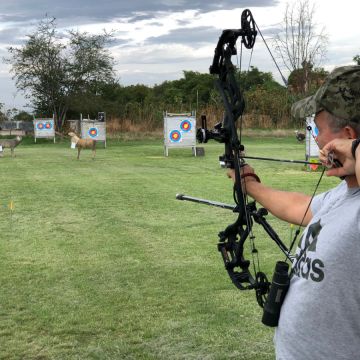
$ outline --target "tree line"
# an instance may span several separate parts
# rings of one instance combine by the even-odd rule
[[[106,112],[107,120],[117,122],[120,130],[143,129],[154,130],[162,127],[163,121],[163,115],[165,111],[178,113],[196,111],[197,115],[206,115],[210,126],[222,120],[223,112],[223,106],[221,98],[214,86],[215,77],[209,74],[190,71],[183,71],[183,77],[177,80],[167,81],[151,87],[141,84],[126,86],[112,79],[108,82],[98,82],[95,90],[90,88],[85,91],[72,94],[66,103],[66,111],[58,115],[61,119],[57,123],[58,129],[62,130],[66,119],[78,119],[81,113],[95,120],[99,111]],[[299,126],[291,120],[290,112],[291,104],[303,95],[290,89],[296,89],[299,76],[292,75],[289,79],[289,86],[285,87],[276,82],[270,72],[263,72],[254,66],[247,71],[236,70],[235,74],[240,88],[244,95],[246,104],[244,120],[247,126],[252,127],[279,128]],[[61,105],[51,106],[52,101],[46,96],[43,101],[33,103],[35,116],[52,116]],[[6,111],[0,106],[0,118],[11,118],[15,120],[31,120],[33,116],[23,111],[19,113],[14,109]],[[326,71],[313,71],[316,79],[326,76]]]

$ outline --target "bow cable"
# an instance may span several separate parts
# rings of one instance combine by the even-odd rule
[[[254,21],[255,25],[266,47],[273,61],[276,66],[283,81],[286,87],[288,86],[288,82],[287,81],[283,75],[278,64],[277,63],[274,56],[273,55],[268,45],[257,24],[254,19]]]

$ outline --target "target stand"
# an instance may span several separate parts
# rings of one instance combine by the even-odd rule
[[[195,112],[178,114],[165,112],[164,115],[164,153],[167,157],[169,153],[169,148],[184,148],[188,147],[192,149],[192,152],[195,157],[197,155],[196,142],[196,117]]]
[[[54,144],[55,142],[55,126],[54,117],[52,118],[34,118],[33,122],[34,128],[34,138],[36,144],[37,137],[38,138],[53,138]]]
[[[105,149],[106,147],[106,126],[105,113],[98,113],[102,115],[102,117],[97,120],[85,119],[83,119],[81,114],[80,128],[81,126],[81,137],[84,139],[92,139],[97,141],[98,142],[103,142],[104,144]]]

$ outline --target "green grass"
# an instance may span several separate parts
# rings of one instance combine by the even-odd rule
[[[0,162],[0,359],[241,359],[252,360],[273,359],[273,330],[260,324],[261,310],[256,303],[254,292],[240,292],[231,283],[224,270],[221,258],[216,249],[218,232],[235,219],[230,211],[175,200],[175,194],[180,193],[232,203],[232,185],[216,162],[224,147],[219,144],[205,144],[206,157],[193,158],[189,149],[170,150],[170,156],[165,159],[161,140],[117,142],[109,140],[107,149],[98,148],[96,160],[92,162],[90,151],[83,152],[79,161],[68,143],[41,141],[35,145],[28,139],[16,149],[16,158],[12,159],[7,152]],[[253,165],[264,183],[280,188],[311,193],[320,174],[305,172],[300,165],[252,161]],[[244,139],[249,155],[300,159],[304,157],[304,146],[289,138],[249,139]],[[255,230],[262,269],[270,276],[276,260],[284,258],[274,244],[261,231]],[[288,245],[290,226],[269,216],[269,220]],[[320,190],[328,189],[337,180],[325,178]],[[11,200],[15,206],[12,212],[8,207]]]

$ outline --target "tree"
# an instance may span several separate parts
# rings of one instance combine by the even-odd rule
[[[353,61],[356,62],[357,65],[360,65],[360,55],[357,55],[353,57]]]
[[[19,110],[15,116],[14,114],[13,120],[31,121],[33,120],[33,115],[23,110]]]
[[[322,68],[315,68],[314,70],[312,66],[308,66],[305,68],[297,69],[291,72],[288,78],[288,87],[291,93],[298,94],[302,97],[305,93],[310,94],[314,93],[322,84],[329,73]],[[307,81],[306,89],[304,89],[304,81],[306,77]]]
[[[236,77],[239,82],[240,87],[242,91],[247,91],[251,90],[260,86],[273,87],[281,87],[281,85],[276,82],[273,78],[272,73],[268,72],[264,72],[260,71],[257,67],[251,66],[249,71],[236,71]]]
[[[67,43],[58,35],[54,18],[47,18],[40,22],[35,32],[29,35],[25,45],[19,48],[12,47],[8,48],[11,57],[6,60],[12,67],[17,88],[24,92],[25,96],[30,99],[36,113],[49,116],[54,114],[57,128],[61,129],[65,121],[67,112],[73,100],[82,96],[88,98],[97,95],[102,83],[113,81],[113,60],[104,46],[109,42],[111,35],[106,33],[98,35],[69,31]]]
[[[291,72],[302,69],[302,79],[299,90],[303,93],[307,92],[309,88],[309,75],[312,69],[320,66],[325,56],[328,39],[324,28],[317,32],[317,26],[314,20],[315,10],[314,5],[311,5],[309,0],[299,0],[298,2],[294,2],[290,5],[287,3],[281,31],[276,35],[274,40],[276,53],[281,59],[287,69]]]
[[[4,111],[4,104],[2,103],[0,103],[0,121],[7,121],[9,120],[7,116],[6,111]]]

